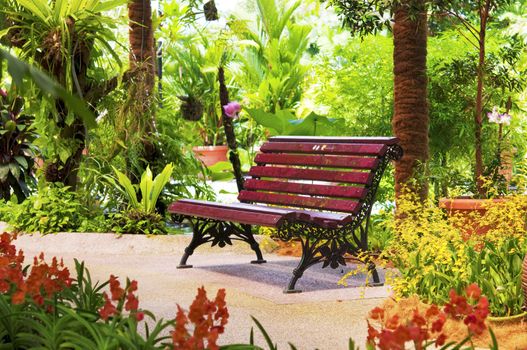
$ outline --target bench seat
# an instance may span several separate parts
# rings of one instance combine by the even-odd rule
[[[186,216],[198,217],[216,220],[235,222],[242,224],[254,225],[279,228],[286,220],[296,222],[303,222],[312,224],[316,224],[322,227],[335,228],[349,222],[353,219],[353,215],[340,213],[334,213],[304,210],[299,209],[240,203],[230,203],[230,204],[201,200],[183,199],[173,203],[169,207],[169,212],[176,213]]]

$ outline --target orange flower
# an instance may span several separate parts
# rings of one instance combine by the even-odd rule
[[[224,326],[227,324],[229,315],[226,305],[225,298],[225,289],[218,290],[216,297],[214,301],[208,300],[204,287],[199,288],[195,299],[191,305],[187,316],[182,308],[178,304],[178,309],[175,320],[175,328],[171,333],[174,349],[183,350],[207,349],[214,350],[218,350],[217,340],[220,334],[224,333]],[[193,324],[193,330],[192,335],[187,328],[187,324]]]

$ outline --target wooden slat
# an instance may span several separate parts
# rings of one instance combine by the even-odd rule
[[[315,169],[305,169],[281,167],[254,166],[249,170],[249,175],[255,177],[284,178],[288,179],[307,180],[350,183],[361,184],[365,184],[367,185],[371,183],[373,174],[370,172],[353,172],[335,171]]]
[[[355,213],[358,207],[358,203],[350,200],[343,200],[323,198],[296,196],[284,194],[279,194],[258,192],[242,190],[237,198],[241,201],[261,203],[277,204],[287,206],[318,209],[333,211],[338,211],[342,212]]]
[[[394,137],[331,137],[301,136],[277,136],[269,138],[269,142],[295,142],[299,143],[304,142],[331,143],[364,143],[381,144],[392,145],[397,144],[399,140]]]
[[[361,187],[327,185],[278,181],[273,181],[253,179],[247,179],[244,184],[244,188],[248,190],[253,190],[299,194],[320,196],[337,197],[361,199],[367,194],[367,188]]]
[[[322,154],[354,155],[381,156],[386,153],[387,147],[385,144],[335,143],[324,143],[304,142],[300,143],[292,142],[278,142],[266,142],[261,146],[260,151],[266,153],[276,153],[280,152],[289,153],[299,153]]]
[[[274,207],[236,202],[237,203],[221,203],[202,200],[182,199],[177,202],[199,205],[216,207],[228,209],[239,210],[253,212],[270,214],[283,215],[284,218],[293,219],[293,218],[298,219],[308,220],[310,217],[308,213],[304,213],[300,211],[287,208]],[[170,206],[169,211],[170,213]]]
[[[253,225],[276,227],[280,226],[285,219],[285,216],[281,214],[274,214],[236,209],[225,208],[187,203],[179,201],[172,204],[169,209],[169,213],[173,214],[177,214],[211,219]]]
[[[379,159],[373,158],[342,156],[312,155],[282,154],[266,154],[260,153],[255,158],[255,162],[258,164],[294,165],[303,166],[308,166],[340,168],[361,169],[372,169],[377,167],[379,163]]]

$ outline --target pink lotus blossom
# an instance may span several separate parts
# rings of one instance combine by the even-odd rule
[[[7,91],[6,91],[2,89],[0,89],[0,96],[5,97],[7,97]]]
[[[229,102],[228,104],[223,106],[225,113],[228,117],[232,118],[236,118],[241,109],[241,105],[237,102]]]

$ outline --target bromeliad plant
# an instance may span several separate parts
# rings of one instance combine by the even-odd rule
[[[11,98],[5,90],[0,89],[0,199],[8,200],[13,193],[20,202],[29,196],[28,182],[34,182],[33,169],[36,149],[32,142],[35,140],[36,136],[33,126],[34,117],[23,113],[24,100],[18,96]]]
[[[154,178],[149,166],[141,177],[140,183],[134,186],[129,178],[123,173],[114,168],[115,173],[119,184],[117,187],[129,201],[128,206],[123,212],[113,215],[114,223],[112,230],[117,233],[161,234],[166,233],[166,231],[162,216],[156,212],[156,205],[163,189],[170,180],[171,175],[173,171],[173,164],[166,165],[162,172]]]

